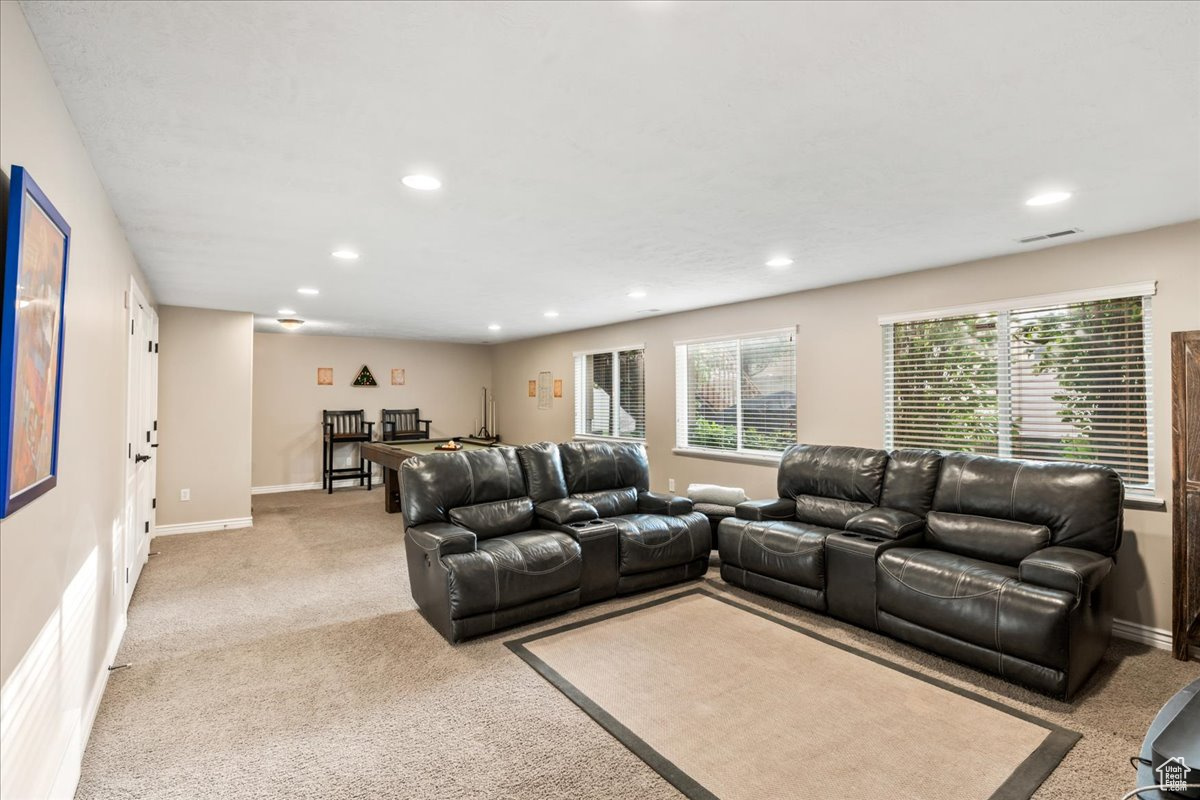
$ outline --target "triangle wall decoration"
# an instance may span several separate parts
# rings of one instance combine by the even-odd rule
[[[376,386],[378,385],[369,368],[365,365],[363,365],[358,373],[357,377],[353,381],[352,385],[357,386]]]

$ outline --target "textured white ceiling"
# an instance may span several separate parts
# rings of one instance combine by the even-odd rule
[[[278,308],[291,307],[310,322],[302,331],[472,341],[513,339],[633,318],[646,309],[677,311],[1020,251],[1017,238],[1077,226],[1085,231],[1067,242],[1200,218],[1200,3],[688,3],[24,2],[24,10],[155,294],[163,303],[252,311],[269,331]],[[1061,207],[1026,208],[1022,200],[1045,188],[1070,188],[1077,196]],[[444,179],[441,193],[404,189],[398,178],[420,170]],[[796,265],[780,272],[762,266],[775,253],[789,253]],[[359,262],[340,263],[328,255],[342,245],[361,251]],[[317,299],[296,295],[302,284],[321,288]],[[642,301],[626,297],[634,287],[649,291]]]

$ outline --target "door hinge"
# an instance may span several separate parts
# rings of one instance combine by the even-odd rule
[[[130,334],[134,336],[134,329],[135,323],[132,319],[131,321],[130,328]]]
[[[153,424],[153,431],[157,431],[158,427],[157,429],[158,421],[154,419]]]
[[[154,349],[154,346],[152,342],[148,340],[147,345],[148,343],[148,352],[153,353]]]
[[[152,509],[156,509],[156,498],[152,498]]]
[[[132,456],[132,444],[130,443],[129,442],[128,447],[127,458],[131,458]]]
[[[125,570],[125,580],[127,584],[129,581],[129,567],[127,566]]]
[[[156,343],[154,343],[154,348],[153,352],[158,355],[159,349],[159,345],[156,341]]]
[[[146,439],[147,443],[149,443],[151,438],[151,433],[148,429],[148,431],[146,431]]]
[[[144,524],[144,532],[147,533],[149,532],[149,523],[147,520]]]

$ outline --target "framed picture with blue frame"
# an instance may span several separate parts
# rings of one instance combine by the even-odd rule
[[[0,511],[2,519],[52,489],[57,484],[65,315],[65,296],[70,238],[70,226],[23,167],[12,166],[7,204],[3,277],[3,306],[0,312]]]

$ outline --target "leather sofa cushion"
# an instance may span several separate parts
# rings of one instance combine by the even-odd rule
[[[800,495],[812,495],[874,505],[878,504],[887,460],[887,452],[881,450],[853,447],[796,444],[787,449],[782,456],[778,472],[778,496],[795,498]]]
[[[850,519],[870,509],[870,504],[810,495],[801,495],[796,497],[795,508],[795,518],[799,521],[827,527],[843,528]]]
[[[1111,556],[1119,549],[1122,533],[1123,485],[1115,470],[1097,465],[1019,461],[954,452],[943,459],[941,475],[934,499],[933,510],[1013,520],[1050,528],[1050,545],[1076,547]]]
[[[1062,670],[1067,669],[1070,634],[1068,622],[1076,600],[1070,593],[1020,582],[1015,568],[936,550],[898,546],[881,554],[876,563],[876,590],[879,611],[994,652]]]
[[[534,527],[534,511],[532,501],[527,497],[517,498],[454,508],[450,512],[451,522],[476,533],[479,539],[524,531]]]
[[[929,547],[1005,565],[1016,566],[1027,556],[1047,546],[1051,536],[1047,527],[1008,520],[940,512],[930,512],[926,520],[925,542]]]
[[[567,534],[555,531],[528,531],[491,538],[478,543],[476,552],[447,555],[442,560],[448,572],[448,588],[451,619],[459,619],[483,613],[488,613],[579,588],[582,571],[581,549],[578,543]]]
[[[488,449],[450,453],[438,453],[404,460],[400,472],[400,486],[405,528],[429,522],[449,522],[449,511],[454,508],[526,496],[525,478],[514,447],[493,447]]]
[[[632,487],[627,488],[577,493],[572,495],[571,498],[591,504],[602,518],[625,514],[631,514],[637,512],[637,490]]]
[[[764,521],[758,522],[735,519],[727,519],[721,522],[718,546],[722,564],[726,564],[791,584],[818,590],[825,589],[824,549],[826,536],[840,532],[826,527],[795,521]]]
[[[649,466],[644,445],[632,443],[584,441],[565,443],[558,446],[564,472],[567,494],[573,494],[629,487],[645,491],[649,489]]]
[[[542,442],[517,448],[518,458],[525,475],[527,493],[535,503],[566,497],[567,493],[563,467],[558,446],[550,442]]]
[[[942,455],[936,450],[899,449],[890,453],[884,476],[879,505],[905,511],[923,517],[931,508],[941,469]]]
[[[697,511],[675,516],[637,513],[615,516],[607,520],[618,527],[619,572],[622,576],[679,566],[700,558],[707,558],[711,550],[711,527],[707,518]]]

